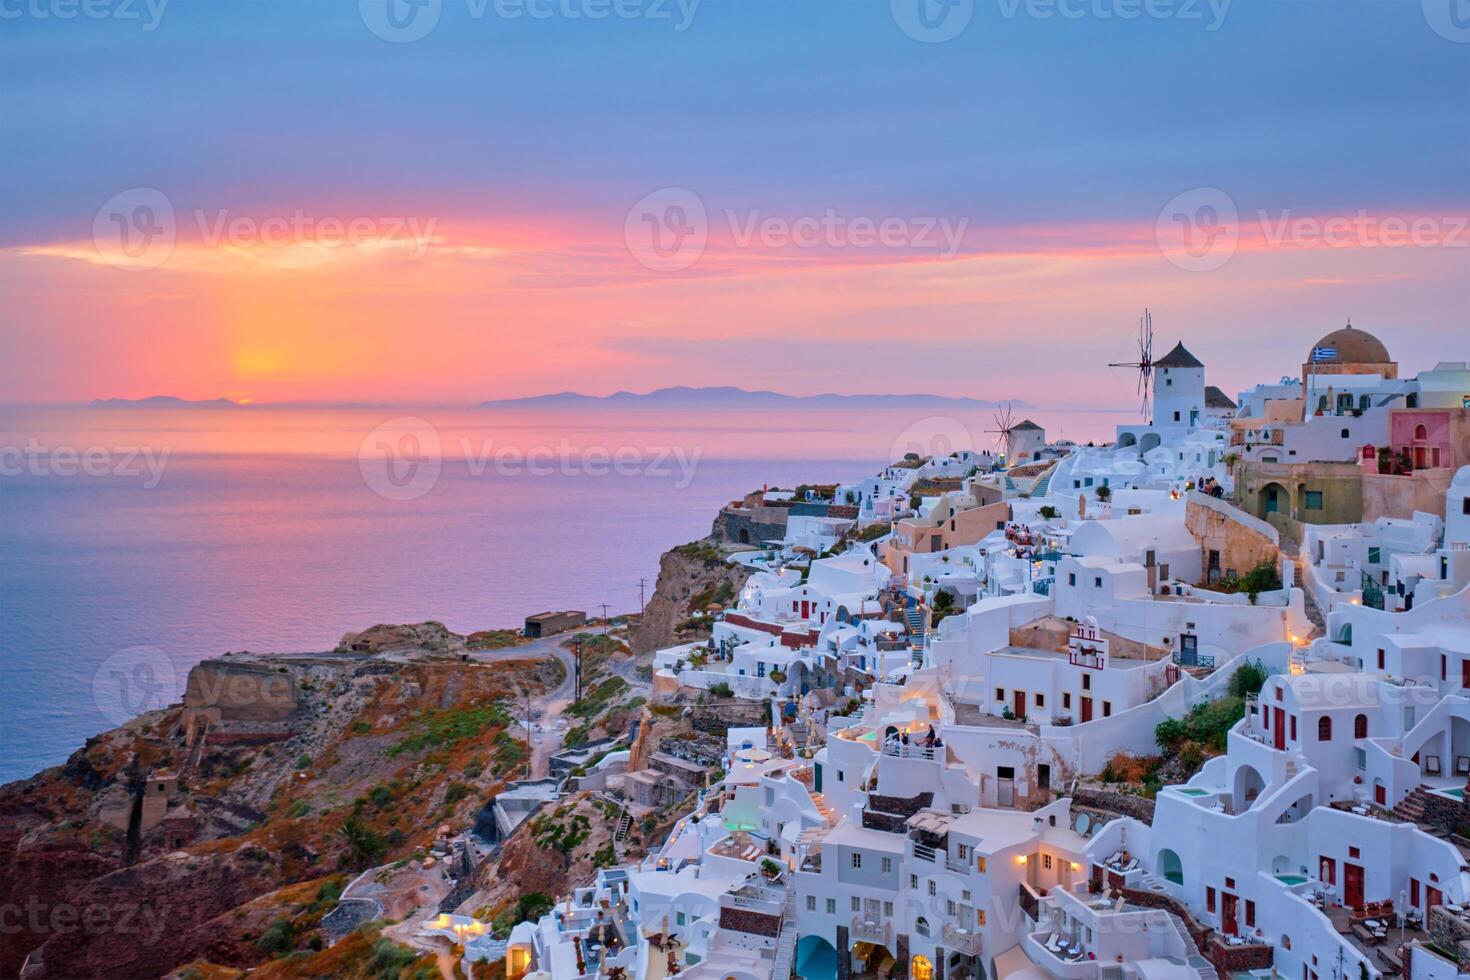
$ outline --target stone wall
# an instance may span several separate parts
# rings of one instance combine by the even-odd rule
[[[1219,552],[1219,567],[1223,570],[1232,570],[1241,575],[1264,561],[1275,562],[1279,551],[1279,532],[1268,524],[1225,502],[1195,491],[1190,493],[1186,502],[1185,524],[1188,531],[1202,544],[1201,568],[1209,569],[1209,552]]]
[[[1136,795],[1101,789],[1078,786],[1073,790],[1071,797],[1073,805],[1104,811],[1108,813],[1131,817],[1151,826],[1153,821],[1155,810],[1155,801]]]
[[[778,540],[785,537],[788,516],[787,509],[774,507],[734,508],[727,507],[721,510],[712,527],[712,537],[722,543],[735,543],[759,546],[770,540]]]
[[[720,927],[744,933],[775,938],[780,933],[781,917],[750,910],[722,907],[720,911]]]
[[[755,701],[725,701],[692,707],[690,722],[695,730],[724,737],[729,727],[763,727],[766,723],[765,702]]]
[[[1422,802],[1424,813],[1423,821],[1445,831],[1452,831],[1461,826],[1470,822],[1465,803],[1436,793],[1427,793],[1422,795]]]

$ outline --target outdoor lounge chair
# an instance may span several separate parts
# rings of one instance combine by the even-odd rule
[[[1455,771],[1456,775],[1470,776],[1470,756],[1456,756]]]
[[[1126,866],[1120,869],[1123,873],[1131,872],[1139,867],[1138,860],[1133,857]]]
[[[1425,774],[1437,776],[1442,774],[1442,770],[1440,757],[1433,755],[1427,755],[1425,758]]]
[[[1049,934],[1043,945],[1049,951],[1054,953],[1058,952],[1057,941],[1057,934],[1053,932]]]

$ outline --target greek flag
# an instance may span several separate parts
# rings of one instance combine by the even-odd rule
[[[1337,348],[1331,347],[1320,346],[1314,348],[1311,353],[1311,361],[1316,362],[1334,360],[1337,356]]]

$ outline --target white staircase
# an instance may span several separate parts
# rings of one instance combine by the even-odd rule
[[[797,940],[796,911],[796,891],[788,881],[786,888],[786,902],[780,931],[778,935],[774,964],[772,972],[772,980],[790,980],[794,967],[794,957]]]
[[[1177,915],[1171,912],[1168,916],[1169,922],[1182,941],[1186,952],[1186,961],[1190,968],[1194,970],[1202,980],[1218,980],[1218,974],[1209,961],[1203,956],[1189,933]]]

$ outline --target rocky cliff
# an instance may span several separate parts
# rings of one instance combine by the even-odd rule
[[[673,548],[662,555],[655,592],[646,605],[640,621],[631,632],[631,645],[635,654],[643,655],[667,646],[707,635],[707,631],[685,628],[694,612],[704,612],[712,602],[727,606],[733,602],[750,573],[744,566],[728,562],[726,551],[711,538]]]
[[[18,910],[0,931],[0,976],[17,976],[29,961],[28,977],[158,977],[194,959],[243,969],[323,944],[316,924],[333,903],[331,890],[363,868],[411,858],[433,846],[440,825],[464,827],[525,758],[507,706],[519,690],[544,691],[561,682],[561,667],[553,660],[472,662],[445,653],[437,630],[378,631],[394,657],[342,652],[312,656],[233,655],[202,663],[191,672],[183,703],[146,714],[90,740],[64,764],[0,788],[0,909]]]

